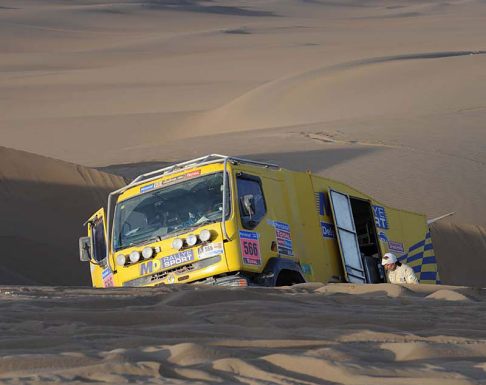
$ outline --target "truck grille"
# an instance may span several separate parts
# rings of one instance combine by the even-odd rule
[[[150,278],[150,282],[151,282],[163,279],[169,274],[174,273],[178,275],[189,272],[195,270],[194,263],[178,267],[158,273],[152,275],[146,278]]]

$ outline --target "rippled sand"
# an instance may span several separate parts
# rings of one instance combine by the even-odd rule
[[[262,384],[480,384],[486,379],[486,333],[485,324],[486,298],[485,291],[456,287],[372,285],[362,286],[347,284],[305,284],[289,288],[271,289],[235,289],[198,286],[111,290],[1,287],[0,292],[0,381],[5,384],[18,383],[39,384],[56,382],[67,383]]]

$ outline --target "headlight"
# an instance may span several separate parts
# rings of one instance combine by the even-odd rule
[[[206,242],[210,240],[211,238],[211,234],[210,230],[206,229],[203,229],[199,234],[199,238],[202,242]]]
[[[142,251],[142,256],[144,259],[148,259],[152,257],[154,253],[154,250],[150,247],[145,247]]]
[[[197,243],[198,239],[196,235],[192,234],[191,234],[187,236],[186,241],[187,245],[189,246],[193,246]]]
[[[183,246],[184,243],[182,239],[178,238],[175,238],[172,243],[172,247],[177,250],[180,250]]]
[[[119,266],[124,266],[126,263],[126,256],[122,254],[120,254],[116,256],[116,264]]]
[[[136,251],[132,251],[129,256],[131,263],[135,263],[139,261],[140,259],[140,252]]]

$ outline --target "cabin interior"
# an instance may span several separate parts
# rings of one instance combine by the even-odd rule
[[[385,276],[383,268],[381,265],[381,256],[372,208],[369,201],[353,197],[350,197],[351,206],[360,250],[366,277],[368,283],[380,283],[385,282]]]

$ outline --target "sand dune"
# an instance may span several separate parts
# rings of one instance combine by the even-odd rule
[[[464,52],[434,52],[369,58],[312,70],[289,78],[278,79],[256,88],[208,114],[209,123],[203,120],[202,127],[215,127],[224,132],[231,130],[243,130],[301,125],[342,120],[367,119],[374,117],[387,117],[402,118],[436,113],[455,112],[471,109],[477,102],[476,109],[486,108],[480,101],[486,100],[486,91],[482,86],[486,78],[484,69],[486,62],[486,52],[462,51]],[[374,126],[368,129],[360,128],[361,138],[372,138],[379,135],[384,141],[394,132],[377,133]],[[406,135],[412,140],[419,141],[413,127]],[[449,137],[445,131],[439,131],[445,137]]]
[[[485,374],[486,337],[482,319],[476,315],[484,310],[484,290],[450,287],[440,290],[431,286],[406,287],[397,295],[396,286],[376,285],[372,293],[368,286],[306,284],[282,289],[232,289],[200,287],[185,287],[132,290],[106,290],[51,288],[26,289],[7,287],[0,288],[0,327],[10,329],[9,337],[0,337],[0,381],[7,383],[43,384],[55,381],[79,383],[117,383],[140,382],[186,384],[329,384],[478,384],[484,382]]]
[[[460,225],[444,222],[438,222],[431,225],[431,234],[434,240],[434,252],[440,257],[441,271],[441,275],[447,284],[486,287],[486,264],[484,263],[486,256],[486,228],[475,225],[468,225],[464,224]]]
[[[297,1],[159,1],[155,0],[102,2],[24,1],[6,1],[0,12],[0,144],[89,166],[171,162],[215,152],[279,160],[283,165],[298,169],[309,169],[349,183],[392,205],[437,216],[450,211],[458,212],[452,221],[486,225],[482,191],[486,191],[485,108],[484,2],[478,0],[462,1]]]
[[[0,282],[4,284],[63,284],[78,285],[90,283],[90,278],[78,259],[77,238],[85,231],[82,226],[88,216],[106,203],[106,194],[124,183],[122,178],[80,166],[20,151],[0,147],[0,210],[2,217],[0,224],[0,242],[2,246],[2,254],[0,270]]]

